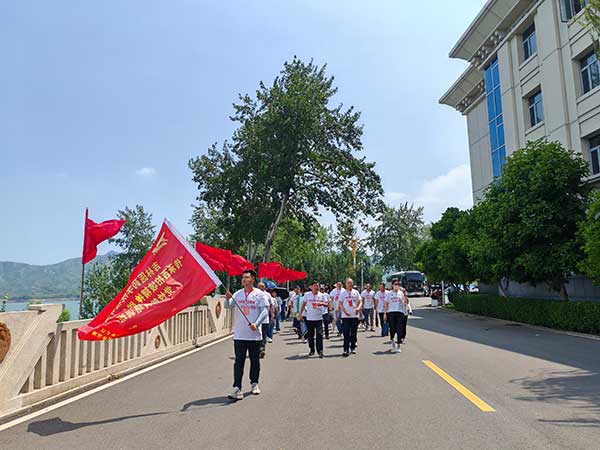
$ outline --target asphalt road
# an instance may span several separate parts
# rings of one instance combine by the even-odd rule
[[[307,348],[289,332],[289,326],[269,345],[261,376],[262,394],[234,403],[224,398],[232,382],[232,341],[220,343],[1,432],[0,445],[1,450],[56,449],[131,449],[357,449],[464,449],[600,449],[600,341],[428,308],[417,308],[409,321],[408,339],[401,354],[391,354],[378,332],[359,332],[358,354],[342,359],[341,339],[335,337],[325,343],[326,359],[306,358]],[[451,385],[430,367],[437,367],[461,385]],[[495,411],[483,412],[476,404],[489,406]],[[426,303],[415,299],[414,304]]]

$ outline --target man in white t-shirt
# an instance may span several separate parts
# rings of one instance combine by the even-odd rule
[[[375,293],[374,297],[375,305],[374,305],[377,310],[381,327],[381,336],[383,337],[387,335],[389,330],[387,322],[384,319],[384,303],[385,297],[388,291],[385,288],[385,283],[382,282],[379,287],[379,290]]]
[[[234,329],[234,348],[235,354],[233,390],[227,397],[237,400],[243,400],[242,383],[246,355],[249,354],[250,362],[250,380],[253,394],[257,395],[261,393],[258,386],[260,371],[260,348],[262,340],[261,325],[268,320],[268,304],[263,292],[253,287],[257,276],[255,270],[246,270],[242,275],[242,283],[243,289],[239,290],[232,295],[230,291],[226,292],[224,305],[226,309],[236,308],[236,313]]]
[[[346,281],[346,289],[342,290],[339,297],[339,306],[341,313],[343,333],[344,335],[343,352],[343,356],[346,357],[351,353],[356,353],[357,339],[357,334],[359,322],[358,316],[363,307],[363,301],[358,291],[353,288],[353,280],[349,277]]]
[[[329,295],[326,290],[326,286],[322,285],[321,284],[320,289],[321,294],[323,294],[325,301],[328,304],[322,308],[322,314],[324,330],[324,335],[325,339],[329,339],[329,326],[332,322],[331,312],[332,310],[332,304],[331,299]]]
[[[320,358],[323,358],[323,308],[328,306],[325,296],[319,292],[319,281],[313,281],[310,292],[305,293],[302,299],[301,311],[301,315],[306,314],[306,322],[308,329],[307,338],[310,351],[308,356],[313,356],[315,353],[315,333],[316,335],[316,350]]]
[[[335,322],[338,333],[336,335],[340,336],[342,332],[342,327],[341,316],[339,308],[339,297],[342,291],[342,283],[338,281],[335,286],[335,287],[330,293],[330,297],[332,302],[334,318]]]
[[[370,331],[374,331],[374,298],[375,292],[371,288],[371,286],[368,282],[365,286],[365,288],[361,294],[364,304],[363,310],[363,314],[365,322],[365,332],[370,326]]]

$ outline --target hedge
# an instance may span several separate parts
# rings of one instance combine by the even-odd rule
[[[497,295],[470,293],[472,294],[456,293],[450,298],[456,310],[463,312],[557,329],[600,335],[600,303],[580,301],[576,302],[539,299],[502,297]]]

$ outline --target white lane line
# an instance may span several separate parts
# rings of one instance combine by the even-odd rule
[[[140,375],[148,372],[180,359],[191,355],[199,351],[210,347],[232,338],[232,335],[216,340],[215,341],[161,362],[146,368],[110,382],[52,405],[27,415],[6,423],[0,426],[0,432],[39,416],[57,409],[84,398]]]

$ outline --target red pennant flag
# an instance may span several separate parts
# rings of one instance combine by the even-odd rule
[[[203,259],[175,229],[169,221],[165,220],[157,237],[150,250],[130,275],[127,285],[89,324],[78,329],[78,337],[82,340],[103,340],[132,335],[153,328],[214,290],[221,284],[217,276]]]
[[[126,221],[124,220],[109,220],[101,223],[97,223],[88,218],[88,211],[86,207],[86,213],[84,237],[84,242],[82,258],[82,264],[86,264],[95,258],[97,254],[97,245],[106,240],[116,235]]]
[[[227,272],[231,265],[232,254],[230,250],[225,250],[209,246],[196,241],[195,246],[196,250],[213,270]]]
[[[268,263],[261,262],[258,266],[259,278],[268,278],[273,280],[277,280],[281,273],[284,269],[281,264],[282,263],[276,262],[266,262]]]
[[[302,271],[296,271],[291,269],[283,268],[281,272],[276,280],[277,282],[282,283],[289,281],[295,281],[304,279],[307,277],[307,273]]]
[[[230,267],[227,273],[231,276],[237,276],[242,274],[246,270],[254,270],[254,265],[241,256],[236,254],[232,254]]]

